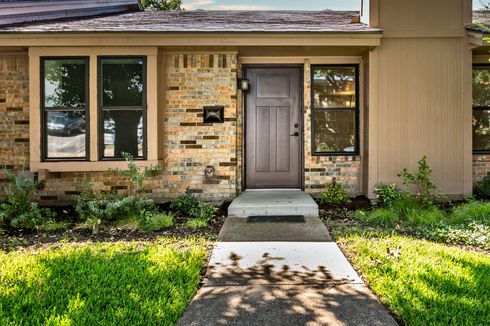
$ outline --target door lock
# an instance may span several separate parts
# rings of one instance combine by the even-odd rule
[[[294,127],[297,128],[299,127],[299,124],[294,124]]]

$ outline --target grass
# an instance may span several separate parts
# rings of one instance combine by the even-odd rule
[[[367,280],[371,287],[396,316],[400,318],[406,325],[488,325],[490,317],[490,259],[488,253],[471,251],[387,232],[368,233],[360,228],[348,228],[333,233],[353,264]],[[395,254],[399,247],[399,254]]]
[[[47,248],[20,250],[6,253],[0,251],[0,325],[175,325],[198,288],[207,253],[205,240],[198,238],[186,240],[175,240],[162,238],[151,242],[135,242],[59,244]]]

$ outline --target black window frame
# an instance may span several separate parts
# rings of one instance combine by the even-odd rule
[[[358,156],[360,152],[360,132],[359,128],[360,106],[360,92],[359,69],[360,64],[317,64],[310,66],[310,93],[311,123],[311,152],[312,156]],[[314,77],[316,69],[327,69],[329,68],[354,68],[355,74],[355,107],[353,108],[342,107],[324,108],[315,108],[314,93]],[[354,112],[354,129],[355,127],[354,136],[354,151],[350,152],[322,152],[316,151],[315,137],[316,133],[315,128],[315,112]]]
[[[115,111],[119,110],[121,111],[134,110],[136,111],[141,110],[143,119],[143,157],[133,157],[134,160],[142,161],[147,160],[147,136],[148,132],[147,121],[147,86],[148,82],[147,77],[147,56],[131,55],[128,56],[124,55],[118,55],[116,56],[98,56],[97,61],[97,88],[98,96],[97,102],[98,110],[98,156],[100,161],[124,161],[124,158],[110,157],[104,157],[104,149],[105,145],[104,134],[104,111]],[[102,61],[106,59],[143,59],[143,81],[142,106],[120,106],[106,107],[102,106],[103,102],[103,68]]]
[[[474,111],[490,111],[490,106],[474,106],[473,103],[473,91],[472,94],[472,120]],[[490,150],[475,150],[473,146],[473,125],[472,127],[472,150],[473,154],[490,154]],[[472,67],[472,86],[473,84],[473,71],[475,67],[485,67],[489,69],[490,71],[490,64],[487,64],[482,63],[478,64],[473,64]]]
[[[89,89],[90,81],[90,56],[42,56],[40,59],[40,90],[41,138],[41,162],[48,162],[79,161],[90,161],[90,93]],[[61,107],[45,108],[45,61],[50,60],[71,60],[84,60],[85,62],[85,110],[76,109],[78,111],[85,111],[86,122],[85,139],[85,157],[74,157],[52,158],[48,158],[47,129],[47,121],[46,116],[47,112],[60,112],[74,110],[74,107]]]

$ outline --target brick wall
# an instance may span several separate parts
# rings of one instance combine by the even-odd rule
[[[177,54],[167,55],[166,62],[166,79],[164,123],[164,186],[164,192],[167,197],[173,197],[187,189],[205,199],[227,198],[236,197],[237,186],[237,55],[224,54]],[[216,106],[224,106],[225,123],[203,123],[202,111],[204,106]],[[206,177],[204,171],[207,166],[213,166],[216,172],[215,176],[211,178]]]
[[[473,184],[477,183],[479,181],[484,177],[490,172],[490,155],[473,155]]]
[[[360,156],[312,156],[311,121],[312,117],[311,110],[311,87],[310,64],[306,60],[304,68],[304,144],[305,186],[306,191],[313,194],[317,194],[324,191],[327,183],[331,183],[335,177],[337,183],[343,184],[353,196],[361,193],[361,165]]]
[[[5,165],[11,169],[19,169],[24,165],[28,166],[29,154],[29,117],[28,60],[27,55],[0,55],[0,165]]]

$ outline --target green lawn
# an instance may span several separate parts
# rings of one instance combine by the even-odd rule
[[[369,233],[357,228],[347,228],[340,231],[336,229],[336,239],[353,264],[365,278],[371,287],[391,310],[397,316],[407,325],[488,325],[490,318],[490,257],[488,253],[471,251],[432,242],[394,234]]]
[[[6,253],[0,251],[0,325],[175,325],[195,293],[201,280],[201,275],[207,256],[207,241],[199,238],[188,240],[162,239],[150,242],[117,243],[98,243],[58,244],[42,249],[25,249]]]

